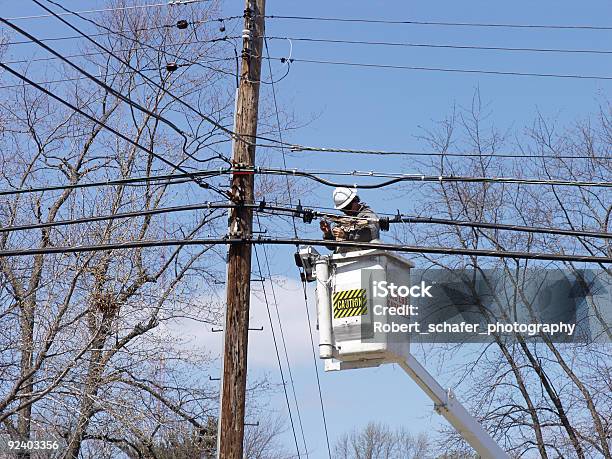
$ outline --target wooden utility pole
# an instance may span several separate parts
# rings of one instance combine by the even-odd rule
[[[224,343],[223,371],[218,443],[218,458],[223,459],[243,459],[243,448],[246,386],[251,266],[251,245],[243,243],[231,243],[229,249],[227,271],[227,298]],[[237,95],[235,119],[235,132],[238,136],[234,140],[233,162],[235,167],[246,167],[253,166],[255,162],[255,144],[257,131],[261,62],[265,29],[265,0],[246,0],[244,19],[243,42],[239,86]],[[250,238],[252,234],[252,208],[237,207],[230,210],[229,227],[229,238]],[[254,174],[234,173],[231,186],[232,200],[236,204],[254,202]]]

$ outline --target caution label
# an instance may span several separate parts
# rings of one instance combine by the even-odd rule
[[[344,318],[365,315],[367,312],[367,298],[365,289],[354,289],[350,290],[346,290],[333,293],[333,316],[335,319],[340,318]]]

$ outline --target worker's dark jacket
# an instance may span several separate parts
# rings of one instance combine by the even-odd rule
[[[344,218],[341,219],[341,223],[335,226],[343,229],[346,234],[346,240],[349,241],[363,242],[378,241],[379,239],[380,228],[377,215],[373,212],[371,208],[364,203],[360,203],[361,207],[357,215]],[[335,252],[342,252],[354,250],[361,250],[360,248],[348,247],[335,247]],[[325,240],[336,240],[331,233],[324,236]],[[334,246],[329,248],[334,251]]]

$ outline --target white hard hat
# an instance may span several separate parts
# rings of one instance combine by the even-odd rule
[[[355,190],[350,188],[342,187],[337,187],[333,193],[334,205],[335,209],[342,209],[349,205],[357,195]]]

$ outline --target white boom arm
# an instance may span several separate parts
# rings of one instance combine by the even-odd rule
[[[441,386],[413,356],[409,354],[404,360],[397,361],[398,364],[434,402],[434,409],[448,421],[476,451],[483,459],[502,459],[509,458],[508,454],[500,448],[497,444],[475,419],[455,397],[454,393],[450,389],[446,390]]]

